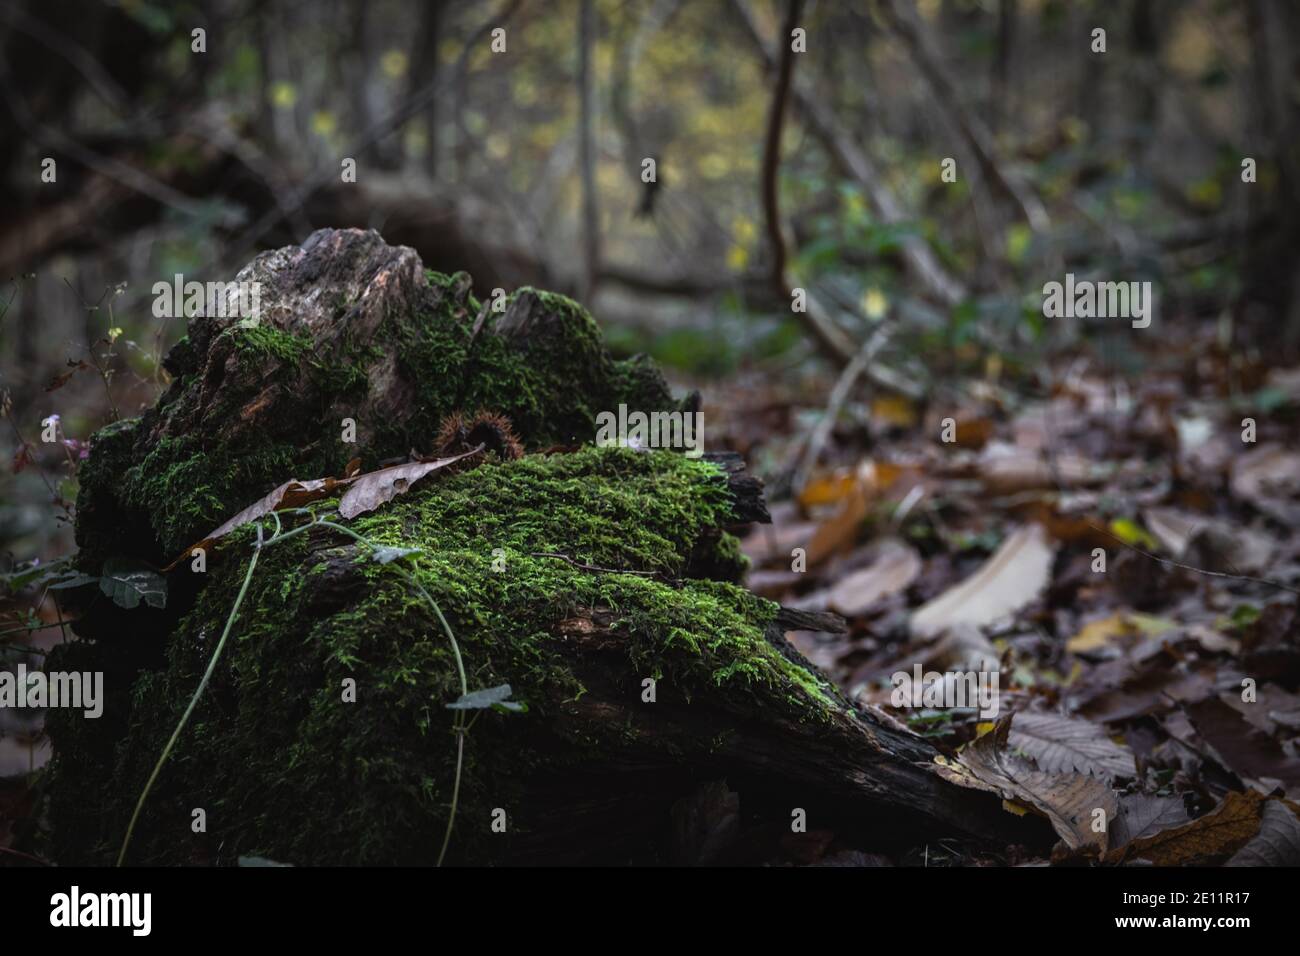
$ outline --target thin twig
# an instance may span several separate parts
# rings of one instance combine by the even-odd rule
[[[844,368],[831,391],[826,408],[810,436],[791,483],[793,489],[802,489],[806,483],[819,458],[841,409],[852,390],[878,352],[886,344],[891,331],[882,326],[865,341],[848,365]]]
[[[560,559],[579,569],[599,573],[613,573],[652,577],[659,577],[661,573],[654,571],[643,571],[602,567],[579,562],[562,553],[542,552],[530,553],[530,557],[546,557]]]
[[[4,853],[30,861],[46,867],[52,867],[54,864],[37,856],[13,849],[8,847],[0,846],[0,853]]]
[[[1295,594],[1300,595],[1300,590],[1278,581],[1249,575],[1209,570],[1155,555],[1125,541],[1112,531],[1089,520],[1087,524],[1095,530],[1112,538],[1128,549],[1162,564],[1199,574],[1208,576],[1252,582],[1266,585]]]

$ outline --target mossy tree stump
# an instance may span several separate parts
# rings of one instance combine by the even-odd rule
[[[509,684],[526,713],[480,712],[466,738],[450,861],[667,861],[670,807],[705,782],[725,777],[749,814],[789,824],[793,808],[805,809],[812,828],[834,828],[872,850],[937,835],[1000,839],[1026,833],[989,796],[958,789],[932,773],[929,744],[852,707],[784,641],[786,628],[833,626],[822,618],[786,611],[737,585],[744,566],[729,528],[764,517],[760,486],[731,459],[694,460],[673,452],[594,447],[595,415],[603,409],[686,410],[647,361],[611,361],[591,316],[570,300],[526,288],[513,293],[501,313],[473,300],[468,276],[427,273],[411,249],[388,247],[374,232],[321,230],[303,244],[258,256],[236,279],[263,283],[257,321],[198,317],[166,361],[174,382],[152,411],[96,435],[84,474],[77,521],[80,567],[94,574],[107,559],[126,558],[161,566],[286,479],[340,475],[353,457],[367,469],[414,450],[427,453],[448,416],[488,411],[508,417],[528,453],[512,461],[491,454],[466,471],[434,476],[348,525],[370,545],[321,526],[264,550],[216,673],[143,809],[127,860],[136,863],[232,862],[244,854],[297,863],[430,863],[437,858],[450,807],[458,748],[447,706],[461,695],[453,652],[421,588],[439,604],[458,640],[471,690]],[[201,574],[182,561],[168,576],[167,608],[124,611],[88,588],[74,593],[80,639],[57,649],[50,669],[104,671],[107,700],[102,719],[55,711],[48,724],[56,748],[48,779],[50,854],[61,863],[112,861],[144,783],[203,674],[244,577],[258,532],[248,524],[222,540]],[[373,560],[371,545],[401,549],[400,567]],[[191,832],[193,809],[205,810],[206,833]],[[310,506],[337,521],[337,499]],[[342,441],[344,418],[355,422],[356,443]]]

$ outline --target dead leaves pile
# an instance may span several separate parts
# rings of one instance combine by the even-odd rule
[[[963,415],[897,398],[860,409],[858,424],[826,457],[857,461],[818,473],[792,500],[771,504],[774,522],[747,537],[751,588],[794,608],[838,611],[851,621],[846,635],[789,634],[790,640],[848,694],[889,714],[934,742],[945,755],[937,771],[952,782],[1000,794],[1008,811],[1044,816],[1060,838],[1053,860],[1161,864],[1300,864],[1300,451],[1300,370],[1244,369],[1194,343],[1195,374],[1177,368],[1177,357],[1130,386],[1083,359],[1060,371],[1043,397],[1025,400],[995,382],[972,383]],[[1001,720],[985,724],[975,710],[893,707],[891,675],[919,664],[925,671],[999,669]],[[939,442],[941,418],[956,418],[954,442]]]

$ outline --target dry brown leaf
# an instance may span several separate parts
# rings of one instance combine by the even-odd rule
[[[868,512],[868,494],[860,485],[845,498],[839,509],[817,527],[808,543],[806,556],[809,567],[815,566],[833,555],[851,547],[857,537],[863,520]]]
[[[1230,487],[1236,496],[1284,524],[1295,524],[1300,517],[1300,509],[1293,502],[1300,493],[1300,454],[1278,445],[1266,445],[1237,459],[1232,468]]]
[[[331,477],[301,482],[295,479],[284,483],[262,499],[242,510],[210,534],[207,540],[216,540],[242,525],[248,523],[273,511],[299,507],[329,495],[341,483]]]
[[[454,463],[481,452],[485,446],[481,445],[463,454],[427,462],[414,462],[390,467],[356,477],[340,502],[339,512],[342,517],[350,519],[373,510],[390,501],[396,496],[403,493],[423,477]]]
[[[1084,654],[1096,651],[1108,646],[1115,639],[1130,636],[1136,632],[1136,628],[1129,622],[1127,612],[1121,611],[1091,622],[1083,626],[1079,632],[1068,640],[1066,646],[1067,651],[1074,654]]]
[[[1209,667],[1191,668],[1180,665],[1170,666],[1168,659],[1162,655],[1144,662],[1137,670],[1117,680],[1111,674],[1103,681],[1099,680],[1101,668],[1094,668],[1093,675],[1071,696],[1079,713],[1091,720],[1102,723],[1117,722],[1156,712],[1163,713],[1180,702],[1201,700],[1213,692],[1215,671]],[[1133,666],[1131,661],[1116,661],[1127,666]]]
[[[1266,445],[1241,457],[1234,465],[1231,478],[1231,488],[1237,496],[1254,504],[1262,499],[1281,496],[1290,497],[1300,491],[1300,453],[1289,450],[1279,445]]]
[[[1110,829],[1109,842],[1113,853],[1135,840],[1152,837],[1169,829],[1184,825],[1190,820],[1183,799],[1175,796],[1162,796],[1134,793],[1121,795],[1119,812]]]
[[[1017,714],[1009,738],[1010,744],[1033,758],[1041,770],[1051,773],[1074,772],[1097,776],[1109,781],[1117,777],[1135,777],[1136,769],[1133,753],[1110,740],[1102,727],[1085,720],[1049,713],[1022,712]]]
[[[835,473],[818,476],[808,482],[798,494],[798,502],[806,508],[838,503],[857,490],[858,482],[856,475],[851,472],[841,471]]]
[[[1000,443],[994,443],[986,447],[981,455],[978,467],[980,479],[989,491],[1002,494],[1008,494],[1040,488],[1070,487],[1088,483],[1098,478],[1096,471],[1088,461],[1077,456],[1065,454],[1059,455],[1051,462],[1037,451],[1029,451]]]
[[[1071,850],[1093,845],[1104,851],[1108,837],[1104,827],[1100,833],[1094,829],[1095,811],[1103,810],[1108,825],[1118,812],[1118,800],[1108,784],[1096,777],[1073,773],[1050,773],[1040,770],[1030,761],[1006,749],[1013,716],[1009,714],[998,721],[994,729],[961,749],[955,761],[940,757],[935,758],[940,775],[957,784],[998,794],[1006,800],[1014,800],[1032,807],[1047,817],[1056,832]]]
[[[1275,543],[1271,536],[1259,530],[1219,520],[1208,519],[1167,507],[1154,507],[1143,510],[1143,521],[1165,550],[1175,558],[1191,555],[1190,560],[1211,570],[1230,570],[1236,573],[1253,573],[1261,571],[1269,565],[1275,550]]]
[[[914,614],[909,628],[914,636],[930,637],[956,625],[986,625],[1018,610],[1036,598],[1048,584],[1055,549],[1041,525],[1034,523],[1022,527],[1007,537],[1000,547],[974,575],[927,603]]]
[[[809,481],[797,496],[799,504],[806,509],[841,503],[854,495],[860,494],[873,495],[887,490],[909,469],[891,462],[874,462],[867,459],[851,470],[843,469],[819,476]]]
[[[207,549],[217,540],[239,527],[275,511],[302,507],[310,503],[327,497],[339,488],[347,485],[350,479],[322,478],[303,482],[293,479],[285,482],[257,501],[239,512],[201,540],[188,548],[163,570],[170,571],[187,558],[197,549]]]
[[[1204,520],[1173,508],[1163,507],[1153,507],[1142,510],[1143,523],[1169,555],[1177,558],[1186,553],[1186,549],[1197,529],[1204,524]]]
[[[757,525],[743,540],[741,545],[742,551],[756,566],[770,562],[782,564],[788,571],[790,567],[793,548],[805,547],[817,528],[817,523],[808,521],[783,521],[775,517],[772,525]]]
[[[1294,812],[1278,801],[1271,801],[1265,804],[1262,812],[1259,832],[1224,865],[1229,867],[1248,866],[1300,866],[1300,821]]]
[[[918,419],[918,413],[915,404],[904,395],[879,395],[871,400],[871,418],[882,426],[896,427],[906,429],[914,427]]]
[[[1245,793],[1230,792],[1220,806],[1203,816],[1182,826],[1167,829],[1152,836],[1136,839],[1113,853],[1115,860],[1142,858],[1160,866],[1205,865],[1236,852],[1259,832],[1264,797],[1254,791]]]
[[[959,419],[955,423],[954,436],[954,442],[958,447],[980,449],[989,441],[994,432],[994,423],[992,419],[981,417]]]
[[[882,599],[908,588],[918,576],[922,568],[921,560],[915,549],[897,540],[889,539],[881,543],[879,553],[871,564],[847,575],[833,586],[826,595],[828,607],[846,616],[855,616],[867,612]]]
[[[1217,697],[1209,698],[1187,705],[1185,709],[1198,734],[1213,750],[1222,764],[1246,780],[1260,781],[1265,779],[1280,781],[1292,797],[1300,793],[1300,760],[1288,754],[1272,736],[1252,724],[1238,711]]]

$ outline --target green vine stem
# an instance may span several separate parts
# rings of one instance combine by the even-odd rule
[[[151,773],[134,808],[116,863],[119,867],[123,865],[138,818],[153,786],[210,680],[242,606],[262,549],[287,540],[314,527],[325,527],[339,532],[365,546],[372,553],[379,551],[379,546],[344,525],[317,516],[306,509],[295,509],[289,513],[310,515],[311,521],[289,531],[283,531],[279,515],[271,512],[277,526],[270,538],[264,541],[261,521],[257,523],[257,540],[244,578],[220,638],[201,680]],[[465,711],[456,710],[452,730],[457,739],[456,768],[447,824],[436,865],[441,866],[448,850],[456,816],[463,768],[464,741],[467,731]],[[442,609],[418,579],[401,567],[394,565],[394,569],[433,609],[449,642],[456,663],[462,696],[468,695],[468,682],[459,645]]]
[[[134,808],[116,863],[119,867],[123,865],[136,823],[149,793],[215,670],[216,665],[234,624],[252,578],[263,544],[262,526],[259,522],[257,526],[257,542],[246,573],[235,602],[227,619],[223,632],[200,682],[187,707],[157,761]]]

